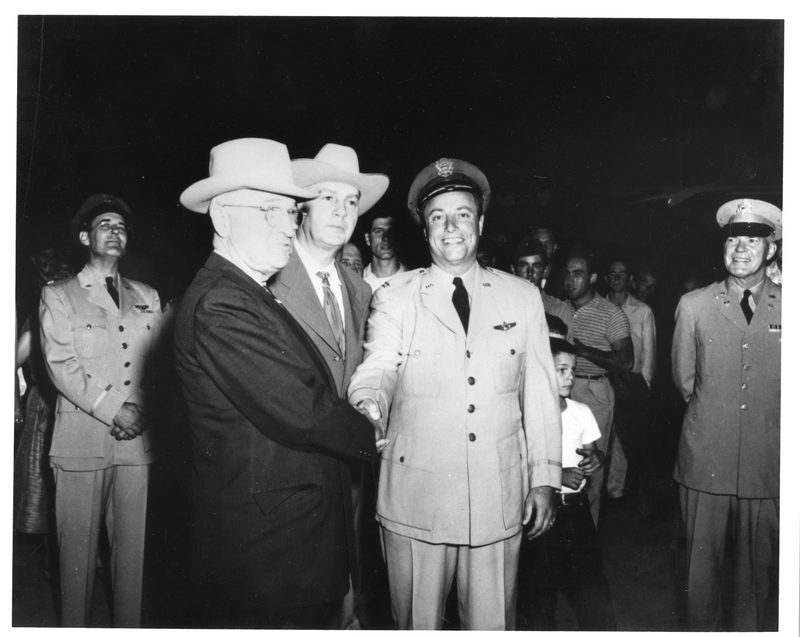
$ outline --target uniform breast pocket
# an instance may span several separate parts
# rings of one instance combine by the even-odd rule
[[[518,390],[525,355],[524,351],[510,343],[492,343],[489,356],[495,391],[501,394],[514,392]]]
[[[402,374],[402,388],[405,395],[412,396],[439,396],[442,375],[446,373],[443,353],[440,344],[431,343],[412,344],[410,351],[406,354],[407,360],[405,368]]]
[[[150,355],[152,348],[154,331],[149,320],[140,320],[130,327],[130,337],[135,353],[146,358]]]
[[[74,347],[79,358],[86,359],[101,357],[108,351],[109,330],[104,315],[77,315],[71,318],[71,325]]]

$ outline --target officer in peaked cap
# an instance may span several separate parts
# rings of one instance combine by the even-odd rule
[[[97,194],[86,199],[72,219],[71,233],[88,251],[87,265],[74,277],[43,287],[40,309],[42,348],[50,377],[59,394],[49,456],[56,483],[56,521],[59,545],[62,626],[73,627],[87,626],[91,613],[100,531],[105,526],[113,546],[112,565],[114,620],[115,627],[140,627],[149,465],[155,460],[154,441],[149,425],[151,357],[162,317],[159,297],[153,287],[121,276],[117,267],[126,250],[132,216],[128,204],[113,195]]]
[[[688,587],[688,630],[777,631],[780,464],[782,289],[766,276],[766,264],[776,252],[776,240],[782,236],[782,212],[773,205],[759,200],[740,199],[725,203],[717,213],[717,221],[726,233],[723,257],[728,276],[724,280],[682,296],[677,312],[672,350],[673,378],[687,405],[673,477],[680,483],[681,506],[687,533]]]
[[[489,206],[491,193],[488,181],[483,172],[470,163],[459,159],[442,158],[428,165],[417,176],[410,187],[408,205],[414,221],[417,225],[422,225],[420,212],[426,203],[437,195],[446,192],[459,191],[472,192],[480,203],[480,215],[484,214]]]
[[[542,300],[537,289],[519,277],[477,265],[478,244],[491,194],[487,179],[479,169],[464,160],[443,158],[425,167],[411,185],[407,204],[417,223],[424,225],[432,267],[398,275],[374,292],[364,359],[352,378],[348,394],[351,403],[379,416],[388,426],[379,480],[376,513],[380,522],[394,616],[400,629],[441,629],[447,592],[457,576],[461,619],[464,629],[514,630],[518,558],[523,534],[534,539],[549,530],[555,514],[555,491],[561,484],[561,421]]]
[[[116,213],[122,216],[129,230],[133,220],[132,213],[129,206],[121,199],[115,196],[107,194],[94,194],[84,201],[74,216],[71,223],[70,235],[75,239],[79,239],[80,232],[88,229],[92,221],[99,215],[105,213]]]

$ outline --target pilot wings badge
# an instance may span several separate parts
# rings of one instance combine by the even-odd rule
[[[494,329],[503,331],[507,331],[514,327],[516,324],[516,322],[508,323],[504,322],[499,325],[497,325],[493,326]]]

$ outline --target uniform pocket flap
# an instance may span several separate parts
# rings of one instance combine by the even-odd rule
[[[500,470],[503,471],[522,462],[525,456],[524,439],[524,431],[520,429],[502,439],[497,442],[497,449],[499,460]]]
[[[268,515],[281,506],[290,505],[293,507],[312,508],[318,504],[322,498],[322,489],[320,485],[310,483],[281,488],[265,492],[252,493],[253,498],[264,515]]]
[[[437,444],[434,440],[409,436],[402,434],[398,434],[392,438],[388,447],[383,454],[384,458],[395,464],[431,473],[435,473],[435,466],[437,450]]]

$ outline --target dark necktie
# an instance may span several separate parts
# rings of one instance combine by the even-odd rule
[[[109,294],[117,307],[119,309],[119,297],[118,292],[115,286],[113,277],[106,277],[106,286]]]
[[[743,312],[749,325],[753,316],[753,312],[749,304],[749,300],[752,295],[750,290],[745,290],[743,293],[742,299],[740,304]]]
[[[452,301],[458,314],[464,328],[465,334],[468,332],[469,316],[470,312],[469,297],[467,292],[460,277],[455,277],[453,281],[455,288],[452,298]]]
[[[328,272],[318,272],[317,276],[321,278],[323,283],[324,299],[323,307],[327,318],[340,349],[340,353],[344,356],[345,350],[344,325],[338,303],[330,285]]]

